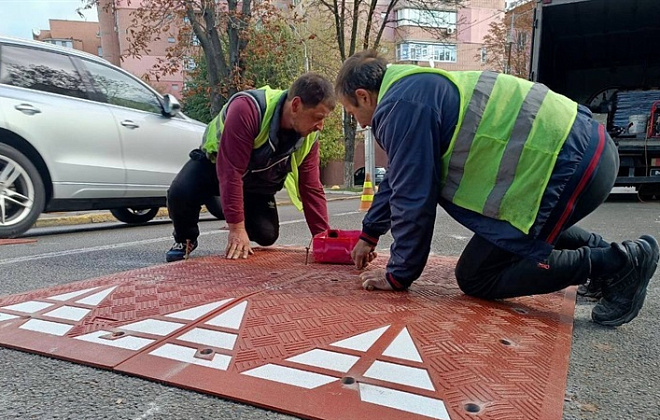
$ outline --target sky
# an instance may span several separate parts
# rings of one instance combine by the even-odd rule
[[[86,10],[83,12],[87,19],[82,18],[77,14],[76,9],[84,4],[81,0],[0,0],[0,35],[29,39],[32,39],[32,30],[35,29],[49,30],[49,19],[61,19],[79,21],[92,21],[97,22],[98,18],[96,9]]]

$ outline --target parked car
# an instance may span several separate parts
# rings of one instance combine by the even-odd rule
[[[365,172],[365,167],[361,167],[356,170],[354,174],[354,186],[360,186],[364,184]],[[382,167],[375,167],[375,174],[372,180],[374,183],[374,185],[379,185],[383,179],[386,173],[386,169]]]
[[[189,152],[201,143],[205,125],[182,114],[177,100],[169,94],[163,96],[138,78],[98,57],[79,51],[55,46],[48,43],[0,37],[0,238],[14,237],[28,231],[42,212],[107,209],[120,221],[133,224],[144,223],[152,219],[166,202],[166,192],[173,178],[187,160]]]

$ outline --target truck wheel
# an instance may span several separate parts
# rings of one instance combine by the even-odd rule
[[[43,181],[37,169],[28,158],[16,149],[0,142],[0,238],[12,238],[20,235],[30,229],[44,209],[45,205],[45,190]]]
[[[218,196],[214,196],[205,203],[207,210],[215,217],[219,220],[226,220],[221,206],[220,197]]]
[[[637,192],[638,200],[642,202],[647,202],[652,201],[660,197],[660,184],[644,184],[637,187]]]
[[[129,208],[125,208],[111,209],[110,211],[113,216],[118,220],[125,223],[130,224],[142,224],[146,223],[151,220],[157,215],[159,209],[157,206],[153,208],[139,209]]]

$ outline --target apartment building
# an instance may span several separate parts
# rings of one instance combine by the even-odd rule
[[[483,43],[484,36],[488,33],[490,22],[504,19],[505,0],[468,0],[463,7],[447,6],[439,2],[437,10],[417,9],[414,4],[406,1],[401,2],[394,11],[394,30],[392,31],[393,41],[396,46],[395,58],[397,62],[437,67],[447,70],[483,70],[487,53]]]
[[[411,63],[442,68],[448,70],[484,70],[485,57],[488,53],[483,44],[483,38],[488,32],[491,21],[503,19],[505,8],[514,6],[522,0],[467,0],[463,7],[448,6],[438,2],[438,8],[433,10],[422,10],[412,2],[404,0],[398,4],[389,19],[394,21],[389,30],[385,32],[385,40],[395,44],[395,61],[401,63]],[[99,22],[81,22],[61,20],[50,20],[50,28],[34,34],[35,39],[83,50],[100,56],[134,74],[145,79],[162,93],[170,93],[180,98],[185,76],[183,72],[156,77],[151,71],[155,64],[166,56],[167,48],[177,42],[176,25],[172,25],[171,33],[165,34],[159,39],[150,43],[147,51],[138,58],[129,56],[129,33],[133,18],[130,14],[141,6],[142,0],[99,0],[98,9]],[[287,0],[277,0],[276,4],[288,6],[299,2]],[[390,1],[381,0],[381,4],[386,6]]]
[[[160,74],[156,76],[150,72],[159,59],[164,59],[167,53],[167,48],[171,46],[177,42],[176,24],[171,25],[171,32],[163,34],[159,40],[152,41],[148,46],[148,51],[142,53],[139,58],[128,56],[129,44],[129,35],[133,18],[130,14],[142,5],[142,0],[99,0],[97,8],[98,12],[101,41],[104,58],[114,64],[142,78],[161,93],[169,93],[180,99],[184,81],[184,75],[182,71],[169,75]]]
[[[67,20],[49,19],[49,29],[36,29],[32,31],[33,39],[61,46],[84,51],[95,55],[102,56],[101,39],[98,22],[71,21]]]

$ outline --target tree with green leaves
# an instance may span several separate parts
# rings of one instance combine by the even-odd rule
[[[507,12],[503,19],[494,21],[490,23],[488,32],[484,38],[484,45],[487,52],[486,63],[491,70],[510,74],[524,78],[529,78],[534,2],[530,1]]]
[[[289,51],[301,48],[293,37],[288,18],[269,2],[261,2],[229,0],[141,0],[131,14],[131,22],[127,32],[128,49],[121,54],[137,57],[149,52],[152,41],[176,35],[177,42],[168,48],[165,56],[158,60],[151,73],[156,76],[180,72],[187,64],[204,62],[211,115],[216,115],[229,97],[240,90],[255,87],[266,79],[283,85],[293,79],[296,66],[290,59]],[[104,10],[117,10],[115,0],[83,0],[88,6],[96,5]],[[196,89],[203,89],[201,84]]]
[[[247,45],[245,51],[245,69],[243,77],[249,87],[259,87],[267,85],[277,89],[287,89],[301,73],[303,65],[303,56],[301,46],[293,36],[291,28],[283,21],[269,22],[267,31],[263,26],[253,26],[247,29],[247,35],[251,40]],[[186,115],[204,122],[209,122],[216,114],[212,112],[210,91],[207,72],[208,68],[204,55],[199,54],[191,59],[192,67],[188,71],[188,78],[183,93],[183,109]]]
[[[336,47],[334,55],[324,57],[325,60],[337,59],[337,68],[349,57],[359,50],[366,49],[375,49],[391,57],[394,55],[393,45],[384,38],[386,31],[391,29],[396,39],[398,30],[395,10],[400,6],[430,13],[419,13],[420,19],[425,19],[436,11],[457,10],[466,0],[388,0],[309,0],[301,6],[307,10],[307,16],[320,16],[316,24],[316,32],[331,32]],[[357,124],[349,114],[343,116],[343,128],[345,140],[344,177],[347,186],[353,186],[353,164]],[[443,40],[447,37],[446,32],[441,27],[444,22],[435,21],[433,26],[421,21],[417,22],[413,18],[408,20],[410,25],[416,25],[437,40]]]

